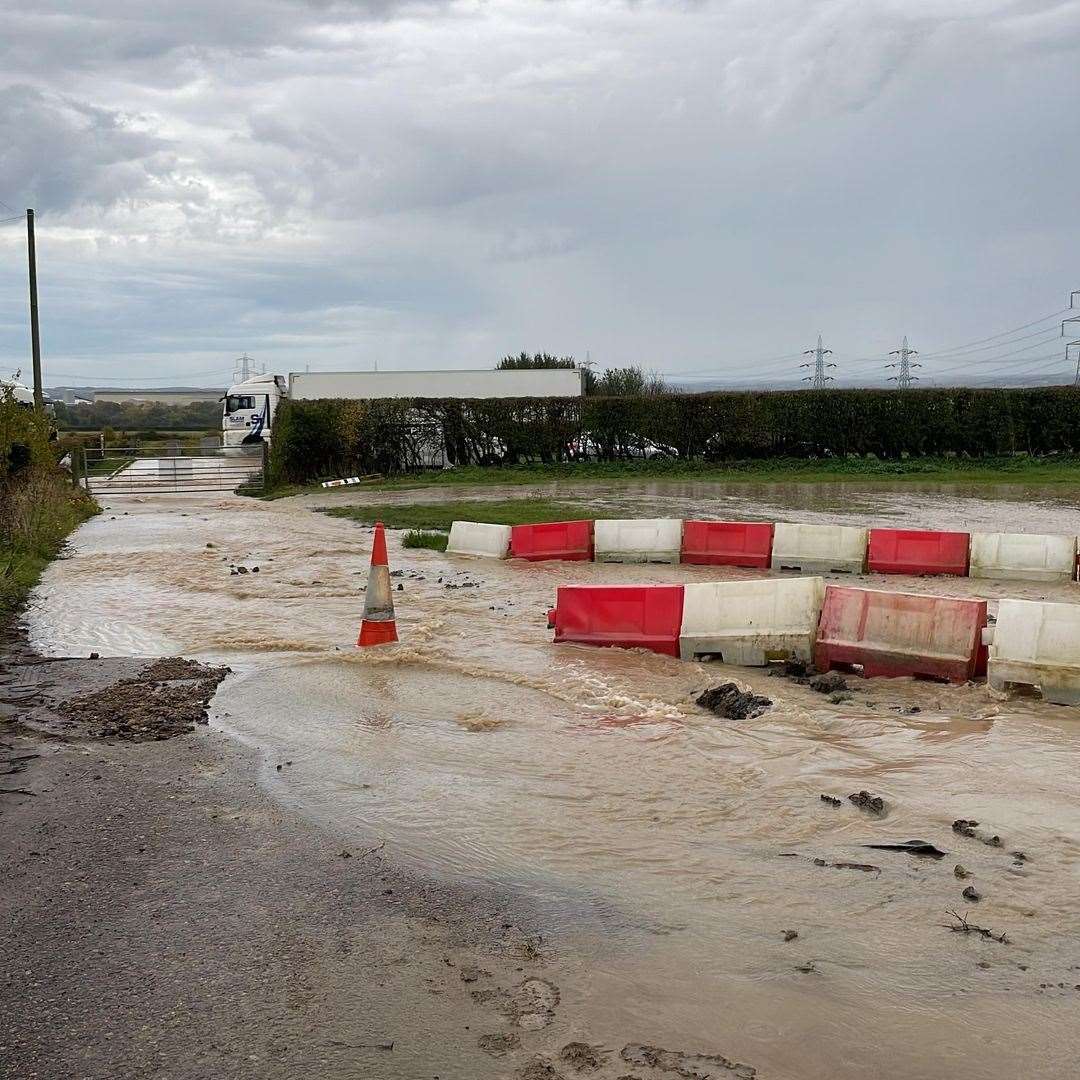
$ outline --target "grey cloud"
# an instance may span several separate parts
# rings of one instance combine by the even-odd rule
[[[740,0],[729,2],[418,4],[240,0],[236,3],[47,2],[7,13],[0,51],[0,200],[39,201],[49,320],[45,341],[69,357],[200,356],[243,349],[332,367],[378,353],[404,365],[485,363],[511,348],[544,348],[679,370],[693,357],[748,371],[748,358],[799,349],[820,328],[849,339],[853,356],[894,332],[951,340],[982,336],[1053,307],[1074,266],[1073,181],[1080,158],[1072,101],[1080,94],[1080,5],[1049,0]],[[23,356],[21,264],[0,258],[0,360]],[[0,253],[15,249],[13,234],[0,232]]]
[[[21,200],[32,198],[60,212],[81,201],[105,206],[124,198],[136,198],[146,193],[152,173],[162,167],[169,150],[167,142],[137,128],[133,119],[118,110],[106,108],[61,95],[46,93],[27,85],[5,87],[0,112],[0,174],[5,192]]]

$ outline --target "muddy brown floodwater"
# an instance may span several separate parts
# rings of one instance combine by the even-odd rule
[[[1031,701],[995,702],[981,685],[956,688],[908,680],[850,680],[854,697],[839,704],[805,686],[760,672],[630,652],[552,645],[544,617],[558,583],[705,580],[750,573],[726,568],[498,563],[400,549],[398,533],[389,535],[401,645],[355,651],[371,532],[310,511],[309,504],[357,502],[361,494],[304,500],[119,500],[76,534],[70,556],[50,567],[27,615],[32,642],[52,654],[184,655],[233,667],[213,702],[212,722],[267,753],[263,780],[274,797],[316,819],[382,839],[407,863],[445,878],[521,889],[549,912],[550,934],[567,963],[559,989],[591,1036],[620,1047],[628,1030],[660,1047],[715,1050],[756,1067],[759,1077],[807,1080],[1076,1077],[1080,1043],[1080,711]],[[1080,532],[1080,509],[1065,490],[885,488],[860,486],[601,485],[452,491],[453,498],[555,495],[637,513]],[[1010,595],[1077,601],[1080,586],[870,577],[872,586],[995,598]],[[722,720],[693,703],[702,690],[731,679],[775,703],[756,719]],[[922,839],[947,852],[942,859],[862,846]],[[846,796],[864,790],[885,798],[884,816],[856,807]],[[1007,939],[955,932],[949,910]],[[958,818],[980,821],[975,837],[951,830]],[[397,496],[408,503],[444,497],[434,489]],[[294,763],[283,775],[272,767],[285,756]],[[982,899],[961,898],[970,884]]]

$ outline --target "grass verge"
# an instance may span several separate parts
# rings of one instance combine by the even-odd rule
[[[320,512],[368,525],[381,521],[388,528],[418,531],[435,529],[448,530],[454,520],[479,521],[494,524],[513,525],[614,516],[575,504],[541,499],[520,499],[516,500],[482,500],[400,505],[380,504],[320,508]]]
[[[449,537],[447,532],[412,529],[405,533],[402,539],[402,547],[409,549],[428,549],[442,552],[446,550]]]
[[[69,534],[80,524],[99,510],[93,499],[82,490],[73,487],[69,476],[61,470],[35,467],[5,481],[0,496],[0,614],[11,613],[19,608],[47,565],[59,552]]]
[[[626,462],[588,462],[547,465],[495,466],[471,466],[401,475],[364,483],[364,490],[408,491],[428,487],[503,485],[533,485],[546,482],[665,480],[694,480],[729,483],[819,483],[859,481],[889,483],[1044,484],[1080,482],[1080,457],[1064,456],[1036,458],[1025,455],[981,458],[926,457],[891,460],[869,458],[807,459],[785,458],[723,462],[681,461],[666,459]],[[282,485],[263,497],[273,499],[321,491],[320,486]]]

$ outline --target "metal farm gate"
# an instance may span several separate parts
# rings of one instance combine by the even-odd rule
[[[73,454],[72,468],[75,479],[95,495],[224,493],[236,491],[240,486],[259,490],[263,488],[267,448],[265,443],[252,447],[223,447],[216,444],[193,447],[174,445],[166,447],[86,448]]]

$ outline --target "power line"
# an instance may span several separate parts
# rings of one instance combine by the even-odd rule
[[[1003,341],[999,341],[992,344],[979,346],[971,348],[959,349],[925,354],[925,358],[938,357],[951,358],[972,353],[990,351],[1049,333],[1049,328],[1041,328],[1030,333],[1022,335]]]
[[[110,377],[83,373],[72,373],[54,372],[51,377],[82,380],[87,383],[104,382],[139,382],[176,381],[214,375],[221,377],[221,368],[212,371],[174,374],[173,375],[136,377],[130,376],[114,376]]]
[[[977,345],[1010,335],[1055,318],[1067,311],[1070,308],[1063,308],[1030,322],[990,336],[947,348],[938,350],[932,353],[925,354],[925,358],[932,356],[939,356],[963,350],[971,346]]]
[[[1029,351],[1049,344],[1050,341],[1057,340],[1061,335],[1055,334],[1015,350],[981,359],[977,362],[967,361],[937,370],[944,371],[959,370],[971,367],[988,366],[998,366],[998,361],[1005,360],[1011,357],[1017,356]],[[1027,362],[1024,360],[1019,363]]]

